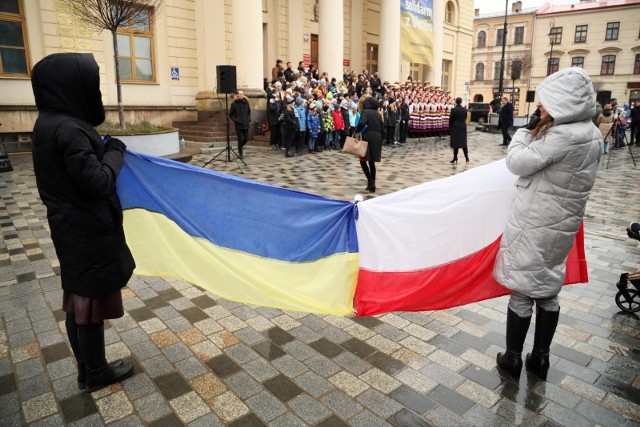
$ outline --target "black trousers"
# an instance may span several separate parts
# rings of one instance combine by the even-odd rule
[[[283,145],[282,140],[282,127],[281,123],[276,125],[271,125],[270,130],[270,145],[272,146],[276,146],[280,147]]]
[[[640,123],[636,123],[632,122],[630,126],[630,144],[634,144],[634,140],[637,145],[640,145]]]
[[[243,158],[243,150],[244,144],[245,146],[248,141],[248,129],[242,129],[238,127],[236,127],[236,132],[238,140],[238,155]]]
[[[512,138],[511,137],[509,134],[508,129],[509,131],[509,127],[502,127],[501,129],[503,137],[503,145],[507,145],[510,143]]]

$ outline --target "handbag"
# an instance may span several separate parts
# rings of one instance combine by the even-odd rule
[[[358,139],[351,136],[347,136],[342,151],[345,153],[354,155],[358,157],[365,157],[367,152],[368,144],[367,140],[362,140],[361,137]]]

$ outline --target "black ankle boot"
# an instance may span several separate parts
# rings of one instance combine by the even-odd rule
[[[525,363],[527,372],[534,374],[541,380],[546,381],[548,372],[550,365],[549,360],[550,346],[557,327],[559,316],[559,311],[547,311],[537,307],[536,316],[536,321],[534,341],[534,347],[531,353],[527,355]]]
[[[496,360],[498,367],[507,371],[512,378],[519,379],[522,367],[522,352],[523,346],[529,326],[531,317],[522,318],[510,309],[508,309],[507,315],[506,338],[506,345],[507,349],[505,353],[498,353]]]
[[[100,389],[106,386],[122,381],[132,375],[133,371],[133,366],[128,363],[121,363],[117,366],[113,366],[118,363],[107,364],[105,357],[105,353],[104,332],[103,323],[100,324],[95,324],[79,326],[79,340],[80,348],[86,367],[86,374],[85,383],[87,392],[92,392]]]

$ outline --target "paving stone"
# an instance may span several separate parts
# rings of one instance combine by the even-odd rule
[[[467,410],[473,406],[474,402],[470,399],[442,385],[439,385],[429,392],[427,396],[432,400],[454,412],[459,415],[461,415]]]
[[[387,420],[392,425],[396,427],[427,427],[432,426],[427,421],[417,416],[417,415],[406,409],[402,409]]]
[[[299,418],[293,414],[288,412],[273,420],[270,424],[271,427],[303,427],[307,425]]]
[[[53,414],[58,410],[55,398],[52,392],[49,392],[22,402],[22,410],[26,422],[29,423],[46,416]]]
[[[208,405],[193,391],[192,391],[169,401],[169,403],[175,413],[184,423],[188,423],[208,413],[209,409]]]
[[[156,378],[155,377],[154,381],[160,391],[167,400],[171,400],[188,393],[192,391],[191,387],[183,377],[177,373],[173,372]]]
[[[264,421],[268,422],[287,412],[287,408],[275,397],[266,391],[265,391],[253,396],[246,400],[246,403],[257,416]]]
[[[331,382],[313,372],[309,371],[297,377],[293,378],[293,381],[304,390],[312,396],[316,398],[324,394],[333,388],[333,386]]]
[[[354,417],[349,420],[349,424],[356,426],[365,426],[386,427],[391,425],[384,420],[378,417],[374,414],[367,410],[364,410]]]
[[[26,379],[18,383],[17,386],[21,400],[26,401],[51,391],[51,387],[45,374],[27,378]],[[15,384],[8,383],[8,390],[4,390],[0,393],[4,394],[15,390]],[[2,387],[1,383],[0,387]]]
[[[352,398],[343,392],[337,390],[322,397],[321,402],[336,414],[343,419],[347,419],[352,417],[359,413],[363,408],[363,406],[356,402],[354,402]]]
[[[180,361],[175,364],[176,369],[182,374],[182,376],[188,380],[193,378],[204,374],[208,372],[208,369],[195,357],[190,357]]]
[[[106,423],[112,422],[118,420],[127,416],[133,412],[133,407],[123,391],[118,391],[96,401],[97,406],[100,414]]]
[[[313,424],[330,415],[330,411],[324,406],[307,394],[302,394],[288,402],[291,409],[304,421]]]
[[[429,378],[452,389],[454,389],[463,382],[466,380],[464,376],[441,365],[437,363],[430,363],[418,371],[423,374]]]
[[[491,407],[500,400],[500,396],[494,393],[490,390],[470,380],[466,380],[465,382],[456,388],[456,391],[462,395],[487,408]]]
[[[228,376],[223,382],[239,397],[244,400],[262,391],[263,387],[249,375],[246,373],[241,371]]]
[[[203,416],[196,419],[188,424],[189,427],[223,427],[224,425],[214,414],[208,413]]]
[[[151,422],[163,417],[171,413],[171,409],[164,398],[160,393],[155,392],[135,400],[133,402],[137,412],[145,422]]]
[[[209,404],[214,413],[225,423],[229,423],[232,421],[241,417],[249,412],[249,408],[231,392],[226,392],[221,395],[211,400]]]
[[[380,417],[386,419],[403,408],[398,402],[376,390],[369,389],[359,395],[356,400],[365,407],[367,408]]]
[[[147,375],[143,373],[138,373],[127,380],[123,383],[125,391],[131,400],[135,400],[152,392],[155,391],[155,386],[151,379]]]

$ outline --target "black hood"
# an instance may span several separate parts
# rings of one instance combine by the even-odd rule
[[[379,103],[378,101],[375,97],[369,96],[363,100],[363,109],[376,109],[376,111],[379,107]]]
[[[33,67],[31,81],[37,108],[42,112],[55,112],[64,113],[89,123],[93,126],[101,124],[105,118],[105,113],[100,88],[99,67],[92,54],[66,53],[58,53],[47,56],[41,60]]]

